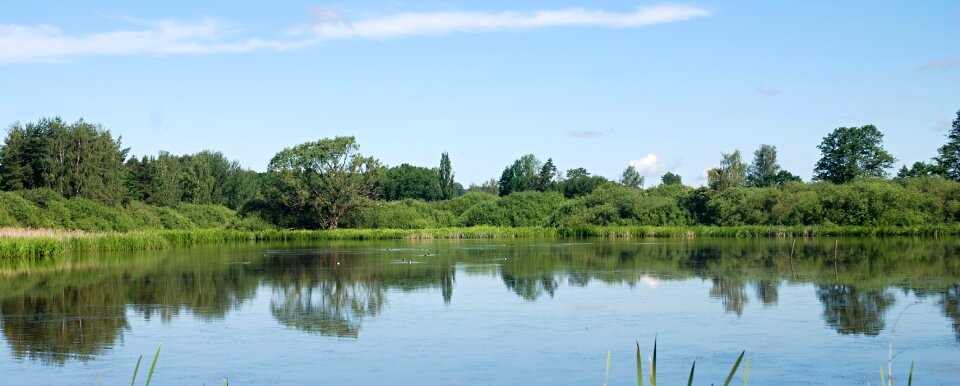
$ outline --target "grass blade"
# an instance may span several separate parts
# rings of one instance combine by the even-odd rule
[[[143,355],[141,354],[139,357],[134,370],[133,375],[131,382],[131,386],[134,386],[138,371],[140,365],[142,360]]]
[[[729,374],[724,383],[724,386],[729,386],[730,381],[731,382],[734,375],[740,364],[742,359],[745,354],[745,350],[741,352],[741,353],[738,357],[733,366]]]
[[[906,386],[912,386],[912,380],[914,368],[914,363],[915,362],[911,361],[911,365],[908,378],[908,385]]]
[[[886,384],[885,373],[882,365],[881,364],[880,368],[881,386],[886,386]]]
[[[745,369],[744,386],[748,386],[748,383],[750,371],[750,365],[751,361],[748,357],[745,367]]]
[[[688,380],[687,386],[692,386],[693,379],[695,367],[696,362],[694,361],[692,366],[690,372]]]
[[[642,361],[642,357],[639,344],[640,343],[636,342],[636,354],[637,376],[637,386],[643,386],[643,378]]]
[[[651,363],[651,369],[650,380],[651,386],[656,386],[656,374],[657,352],[657,340],[655,337],[655,341]]]
[[[162,347],[162,343],[158,348],[156,352],[155,356],[152,362],[151,367],[149,371],[147,380],[146,381],[145,386],[149,386],[158,360],[160,351]]]
[[[608,382],[610,365],[611,357],[611,353],[612,352],[608,351],[607,360],[606,358],[605,375],[604,386],[606,386]]]

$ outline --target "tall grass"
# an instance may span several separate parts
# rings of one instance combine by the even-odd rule
[[[895,236],[918,236],[935,237],[960,235],[960,226],[892,227],[792,227],[757,226],[720,227],[700,226],[685,227],[623,226],[590,226],[557,228],[539,227],[506,227],[478,226],[423,229],[345,229],[323,230],[270,230],[208,229],[152,230],[120,233],[116,232],[96,233],[5,228],[0,230],[0,258],[41,258],[67,252],[156,250],[174,247],[237,242],[262,242],[366,240],[488,239],[583,238],[685,238],[708,237],[750,238],[821,237],[855,236],[860,237]]]

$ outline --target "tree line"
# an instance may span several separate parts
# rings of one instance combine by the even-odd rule
[[[630,165],[615,182],[579,167],[560,171],[551,158],[544,162],[529,153],[505,167],[499,178],[466,187],[456,181],[449,154],[442,152],[438,167],[425,167],[406,164],[388,167],[373,157],[361,155],[354,137],[325,138],[283,149],[272,158],[265,173],[257,173],[227,159],[222,153],[208,150],[186,155],[127,156],[131,152],[105,128],[81,120],[71,124],[59,118],[45,118],[33,123],[11,125],[0,151],[0,189],[17,192],[48,188],[66,199],[81,198],[123,208],[134,202],[170,208],[183,204],[219,205],[235,210],[242,216],[258,217],[283,228],[393,227],[400,228],[484,225],[519,226],[636,225],[818,225],[907,225],[953,223],[960,217],[960,110],[945,143],[930,161],[902,167],[891,181],[888,171],[897,160],[883,148],[883,135],[875,126],[839,127],[827,135],[818,147],[822,155],[815,165],[811,184],[780,167],[775,146],[765,144],[755,151],[751,164],[745,163],[739,150],[723,154],[718,166],[707,171],[707,187],[695,188],[683,185],[681,177],[671,172],[662,175],[659,186],[644,189],[645,178]]]

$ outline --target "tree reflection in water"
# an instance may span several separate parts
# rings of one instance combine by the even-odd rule
[[[824,308],[823,317],[826,323],[841,334],[877,335],[884,328],[886,311],[894,304],[895,300],[894,296],[885,290],[874,290],[862,291],[853,286],[840,284],[830,284],[826,285],[817,285],[816,293]]]
[[[529,302],[555,296],[557,292],[596,285],[623,286],[691,279],[710,280],[708,296],[720,299],[723,311],[743,316],[751,296],[765,306],[778,305],[780,285],[810,284],[823,307],[823,322],[840,334],[878,335],[883,331],[886,314],[895,304],[894,287],[934,301],[949,320],[960,343],[960,264],[953,241],[860,239],[841,242],[843,260],[838,271],[833,259],[833,240],[799,239],[792,259],[791,243],[781,240],[674,240],[638,243],[628,241],[568,243],[521,242],[470,247],[472,242],[426,242],[406,248],[391,248],[403,242],[323,243],[325,249],[301,250],[241,246],[158,253],[119,254],[112,260],[97,255],[81,261],[54,262],[11,274],[0,269],[0,328],[16,359],[27,358],[57,365],[70,360],[90,360],[118,343],[132,315],[169,320],[186,311],[202,320],[220,319],[256,295],[258,288],[270,288],[269,311],[279,324],[305,332],[334,337],[358,338],[364,319],[377,316],[385,309],[389,292],[432,291],[447,305],[452,302],[458,268],[461,274],[498,277],[506,289]]]

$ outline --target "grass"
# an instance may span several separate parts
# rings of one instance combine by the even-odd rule
[[[251,231],[224,229],[157,230],[126,232],[90,232],[41,229],[0,228],[0,258],[38,259],[69,252],[124,251],[155,250],[179,246],[244,242],[306,241],[365,240],[477,239],[582,238],[599,238],[622,239],[655,237],[660,238],[728,237],[741,238],[830,237],[846,236],[869,237],[896,236],[916,236],[935,237],[960,235],[960,225],[904,227],[798,226],[794,227],[762,226],[715,227],[711,226],[670,227],[640,226],[590,226],[557,228],[535,227],[500,227],[486,226],[419,229],[345,229],[323,230],[275,230]]]
[[[650,368],[649,381],[651,386],[657,386],[657,342],[655,338],[653,351],[653,355],[650,360]],[[642,360],[642,356],[639,343],[637,341],[636,346],[637,386],[643,386],[644,382]],[[728,386],[732,380],[738,369],[745,354],[745,349],[739,355],[733,365],[723,385]],[[691,386],[693,382],[696,365],[694,360],[689,375],[687,385]],[[749,358],[746,365],[744,380],[744,386],[748,386],[749,374]],[[609,367],[610,355],[608,351],[607,366],[607,373],[609,373]]]

